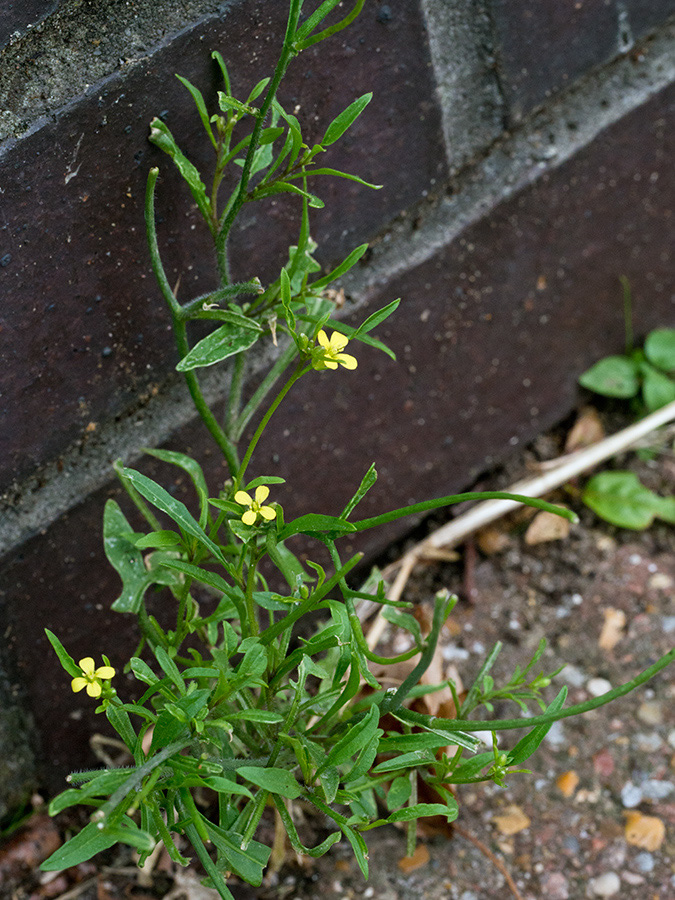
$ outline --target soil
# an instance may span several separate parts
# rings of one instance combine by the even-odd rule
[[[332,900],[336,898],[498,900],[516,895],[495,862],[501,860],[522,899],[553,900],[617,896],[625,900],[664,900],[675,896],[675,683],[668,668],[639,690],[608,706],[555,725],[529,764],[532,775],[512,775],[503,789],[492,784],[460,787],[458,828],[435,834],[423,827],[418,852],[412,860],[406,859],[405,834],[390,826],[368,833],[370,881],[363,879],[346,843],[336,845],[324,858],[308,861],[291,860],[260,889],[232,883],[233,894],[242,900]],[[558,496],[581,516],[566,538],[531,545],[524,537],[529,522],[520,515],[479,538],[454,562],[435,562],[417,568],[404,595],[423,612],[441,587],[461,595],[443,636],[440,657],[445,668],[454,667],[467,688],[496,640],[504,647],[493,671],[497,681],[528,661],[544,635],[549,643],[538,668],[550,673],[564,665],[546,694],[550,700],[564,683],[569,687],[568,703],[580,702],[634,677],[672,647],[675,639],[675,528],[658,522],[644,532],[623,531],[603,522],[582,505],[575,485]],[[21,900],[44,898],[107,900],[169,896],[173,900],[204,900],[217,895],[203,888],[192,870],[176,873],[160,862],[152,874],[140,878],[127,856],[111,854],[105,866],[89,863],[59,875],[38,873],[37,866],[73,819],[52,823],[39,813],[0,850],[0,897]],[[508,466],[484,479],[476,489],[502,488],[525,476],[535,461],[561,454],[566,428],[542,437]],[[672,494],[675,465],[672,450],[643,460],[633,452],[612,462],[612,467],[634,470],[652,490]],[[427,521],[413,537],[418,539],[442,520]],[[512,706],[496,706],[497,716],[517,714]],[[392,560],[405,551],[411,541],[390,549]],[[379,646],[395,645],[400,636],[388,633]],[[627,423],[610,416],[608,431]],[[505,748],[518,738],[506,732]]]

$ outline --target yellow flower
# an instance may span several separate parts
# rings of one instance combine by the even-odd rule
[[[253,498],[246,492],[241,490],[236,492],[234,496],[235,503],[248,507],[241,517],[242,522],[250,527],[255,524],[259,516],[268,521],[273,521],[276,517],[276,512],[272,507],[263,505],[269,494],[269,487],[260,484],[255,491],[255,498]]]
[[[115,675],[115,669],[107,664],[96,669],[94,661],[91,657],[87,657],[80,660],[78,664],[84,675],[73,678],[71,682],[71,687],[74,692],[78,692],[85,688],[89,696],[95,698],[101,697],[102,689],[102,681],[112,679]]]
[[[323,329],[318,332],[317,338],[321,349],[316,355],[312,363],[314,369],[337,369],[339,364],[348,369],[352,370],[356,368],[358,363],[355,357],[342,352],[348,344],[348,338],[339,332],[334,332],[329,339],[326,333]]]

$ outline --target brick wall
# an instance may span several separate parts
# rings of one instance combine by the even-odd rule
[[[350,315],[366,313],[401,295],[402,307],[382,331],[400,360],[362,353],[358,380],[344,372],[328,402],[318,379],[304,381],[257,451],[260,468],[288,479],[280,499],[289,512],[308,509],[319,490],[324,512],[337,513],[372,460],[381,475],[363,513],[464,488],[484,469],[567,414],[578,400],[577,375],[598,357],[621,348],[623,330],[618,277],[625,274],[633,285],[637,337],[656,325],[675,323],[668,235],[672,198],[674,39],[670,0],[618,0],[545,3],[496,0],[398,0],[368,3],[354,26],[292,67],[280,99],[300,112],[311,133],[358,95],[372,89],[376,97],[329,161],[386,186],[377,194],[344,180],[323,188],[327,209],[312,220],[324,265],[336,260],[359,241],[372,242],[366,261],[344,281]],[[194,295],[211,287],[214,275],[204,233],[166,158],[147,141],[149,119],[159,112],[198,164],[206,152],[190,99],[172,73],[185,74],[213,102],[217,85],[208,51],[220,49],[238,87],[246,88],[272,69],[286,7],[282,0],[141,0],[132,5],[116,0],[0,0],[0,347],[0,446],[0,635],[0,816],[36,784],[55,791],[69,768],[87,764],[92,718],[45,647],[44,626],[57,631],[76,658],[101,647],[118,663],[134,643],[130,622],[107,613],[119,582],[103,557],[100,531],[104,498],[119,494],[109,467],[117,456],[141,466],[181,495],[187,487],[165,468],[137,461],[141,446],[190,447],[202,460],[214,485],[224,474],[173,370],[175,359],[163,306],[150,274],[143,232],[143,194],[148,168],[160,165],[159,234],[169,273]],[[296,218],[295,204],[278,202],[244,215],[232,252],[237,276],[275,277]],[[209,373],[206,392],[214,403],[227,387],[227,373]],[[397,533],[392,529],[366,538],[359,547],[372,555]]]

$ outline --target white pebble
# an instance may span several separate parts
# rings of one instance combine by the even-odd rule
[[[675,749],[675,729],[674,729],[669,732],[667,739],[668,744],[673,748]]]
[[[614,872],[608,872],[590,881],[590,887],[593,895],[599,897],[609,897],[613,896],[619,892],[621,886],[619,876]]]
[[[599,677],[594,677],[589,680],[586,685],[586,689],[591,696],[596,697],[603,695],[612,689],[612,685],[607,679]]]
[[[571,687],[578,688],[584,684],[586,677],[582,670],[572,664],[567,664],[555,678],[557,682],[559,680],[567,684]]]
[[[647,779],[641,786],[644,798],[653,802],[658,802],[663,800],[670,796],[675,790],[675,785],[670,781],[654,779]]]
[[[662,743],[660,735],[656,732],[652,732],[650,733],[639,733],[634,736],[634,742],[636,747],[643,753],[654,753],[661,749]]]
[[[621,789],[621,799],[624,807],[630,809],[637,807],[642,802],[643,796],[641,788],[636,785],[631,781],[627,781]]]
[[[635,863],[640,872],[648,873],[652,871],[654,867],[654,859],[651,853],[645,851],[639,853],[635,858]]]

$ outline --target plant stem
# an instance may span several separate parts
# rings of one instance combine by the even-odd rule
[[[239,185],[234,201],[230,207],[216,239],[216,248],[219,264],[219,269],[223,271],[223,260],[226,256],[226,244],[234,220],[245,201],[245,197],[251,175],[251,170],[254,157],[259,144],[260,137],[267,114],[291,59],[296,53],[292,43],[297,27],[301,5],[301,0],[291,0],[285,36],[282,51],[273,76],[262,105],[258,114],[247,152]]]
[[[295,382],[304,374],[308,371],[309,367],[301,363],[283,387],[264,415],[254,435],[249,444],[240,467],[236,474],[234,487],[235,491],[239,489],[254,450],[267,425],[273,414]]]
[[[675,660],[675,648],[674,648],[633,679],[602,695],[560,711],[527,718],[511,719],[499,719],[483,721],[454,719],[442,721],[442,729],[449,732],[462,731],[466,732],[510,730],[524,728],[530,728],[553,723],[561,719],[582,714],[602,706],[629,693],[649,680]],[[406,709],[406,719],[413,725],[418,714]],[[420,721],[427,722],[428,717],[420,716]],[[440,728],[442,720],[437,720]]]
[[[176,344],[181,359],[189,352],[186,324],[182,317],[182,309],[171,288],[160,257],[155,226],[154,191],[159,172],[159,168],[152,168],[149,173],[146,190],[145,207],[146,230],[153,272],[170,311]],[[235,448],[224,433],[206,402],[194,371],[189,371],[184,373],[188,388],[196,409],[226,459],[231,475],[237,470],[238,462]]]

